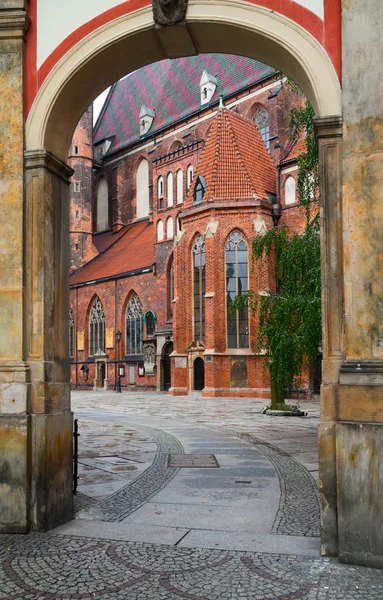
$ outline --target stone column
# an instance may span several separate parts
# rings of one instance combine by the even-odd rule
[[[30,417],[31,479],[30,519],[32,528],[39,530],[47,529],[72,518],[72,414],[70,410],[70,381],[68,350],[69,324],[69,179],[73,171],[47,151],[28,151],[25,158],[26,173],[25,262],[26,273],[25,277],[26,295],[25,325],[26,353],[31,375],[29,413]]]
[[[342,561],[383,567],[383,521],[382,517],[383,471],[383,240],[382,232],[383,212],[383,42],[380,25],[383,21],[383,5],[381,0],[342,0],[343,87],[343,110],[344,126],[343,171],[345,327],[345,361],[341,368],[337,407],[337,464],[338,498],[339,554]]]
[[[341,179],[342,151],[342,122],[340,117],[315,118],[315,126],[319,149],[321,198],[320,214],[321,220],[322,307],[323,331],[323,354],[321,400],[321,421],[319,431],[319,462],[321,509],[321,525],[322,553],[328,555],[338,555],[336,456],[336,448],[337,394],[340,367],[344,359],[343,309],[343,261],[342,238],[342,184]]]
[[[0,156],[0,360],[0,532],[25,532],[28,528],[28,506],[29,500],[28,479],[29,475],[28,454],[29,421],[27,416],[28,406],[29,369],[25,360],[24,341],[24,305],[23,288],[24,282],[23,245],[23,215],[24,196],[23,173],[24,120],[23,99],[23,69],[24,37],[29,23],[24,0],[0,0],[0,131],[1,135]]]

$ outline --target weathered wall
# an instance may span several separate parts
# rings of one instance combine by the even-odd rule
[[[24,532],[28,527],[28,421],[27,417],[29,368],[25,362],[24,345],[25,340],[23,315],[24,309],[23,278],[24,274],[23,259],[23,227],[24,211],[23,152],[24,121],[23,98],[23,67],[24,35],[29,25],[23,2],[12,0],[7,3],[0,15],[0,133],[1,137],[0,154],[0,355],[0,512],[1,518],[0,531]]]
[[[344,115],[343,178],[343,219],[345,314],[345,362],[341,368],[337,404],[337,415],[340,422],[336,432],[338,493],[339,553],[341,560],[383,567],[383,539],[381,527],[381,503],[383,480],[383,447],[381,441],[383,437],[383,244],[381,232],[383,213],[382,191],[383,187],[383,42],[380,25],[383,21],[383,3],[379,0],[344,0],[342,4],[343,14],[343,111]]]

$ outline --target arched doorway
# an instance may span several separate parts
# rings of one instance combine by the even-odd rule
[[[164,346],[162,353],[162,357],[161,366],[162,370],[161,377],[161,390],[168,391],[171,386],[171,360],[170,356],[173,351],[173,342],[167,342]]]
[[[251,3],[228,0],[212,3],[207,0],[190,4],[187,16],[187,27],[179,28],[176,37],[172,28],[155,29],[150,6],[125,15],[93,31],[64,54],[47,75],[38,93],[27,120],[26,135],[27,207],[32,226],[26,228],[25,248],[33,248],[34,254],[25,281],[25,304],[30,310],[30,323],[26,332],[26,344],[31,350],[30,361],[43,362],[46,346],[59,364],[67,361],[66,337],[68,328],[67,263],[68,242],[62,232],[68,230],[67,201],[67,188],[70,172],[65,163],[73,130],[81,115],[94,98],[109,85],[121,77],[144,65],[166,58],[205,52],[223,52],[243,55],[261,60],[278,68],[294,79],[312,103],[318,117],[325,117],[318,125],[323,172],[329,161],[339,159],[341,96],[338,78],[327,53],[315,37],[302,27],[282,15]],[[323,270],[328,289],[338,289],[342,280],[341,265],[340,169],[327,169],[326,184],[322,183],[322,198],[327,211],[327,228],[324,234]],[[331,316],[331,338],[324,350],[328,407],[331,403],[329,397],[335,397],[339,368],[343,356],[342,323],[343,300],[340,293],[325,295],[323,305],[324,323],[327,328]],[[324,540],[325,552],[336,534],[333,524],[336,519],[336,481],[330,473],[335,473],[335,450],[327,452],[323,474],[328,468],[330,474],[324,483],[326,511],[323,522],[324,531],[328,531],[328,539]],[[71,418],[66,376],[59,384],[62,388],[62,413],[57,413],[55,426],[71,440]],[[70,518],[71,504],[69,496],[64,508],[57,503],[49,516],[49,526]],[[52,315],[53,325],[47,334],[42,333],[38,346],[35,340],[35,330],[40,331],[40,321],[33,318],[43,311]],[[46,474],[45,488],[52,489],[52,495],[65,477],[58,478],[53,474]],[[323,438],[329,447],[334,446],[335,433],[324,424]],[[50,283],[49,290],[42,290],[33,283],[41,276]],[[68,449],[63,471],[71,472],[71,453]],[[37,516],[34,526],[41,529],[42,523]],[[40,504],[54,506],[44,498]],[[330,345],[332,354],[331,363],[326,361],[330,353]],[[328,414],[326,418],[332,422],[336,418]],[[332,154],[325,151],[331,144]],[[55,205],[55,212],[46,209]],[[33,373],[45,371],[34,368]]]
[[[197,357],[194,361],[193,366],[193,389],[197,391],[203,390],[205,386],[204,366],[204,362],[201,357]]]

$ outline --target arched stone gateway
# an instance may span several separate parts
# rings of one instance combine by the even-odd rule
[[[383,566],[382,508],[379,493],[383,485],[383,345],[382,314],[383,280],[380,276],[382,251],[382,141],[381,68],[382,42],[379,25],[383,17],[381,0],[278,2],[274,0],[189,0],[185,25],[155,28],[151,7],[143,0],[107,2],[104,13],[91,15],[77,25],[66,15],[67,30],[45,55],[41,33],[36,32],[37,0],[0,0],[0,53],[3,60],[0,83],[7,110],[0,111],[3,146],[0,173],[0,291],[2,310],[0,321],[0,473],[0,531],[46,530],[72,517],[72,414],[70,410],[68,345],[68,183],[71,172],[65,163],[71,137],[78,119],[96,95],[115,80],[141,66],[165,58],[205,52],[226,52],[254,57],[280,69],[295,80],[315,107],[321,171],[323,306],[323,368],[322,405],[319,446],[322,510],[322,553],[340,555],[342,560]],[[343,103],[338,76],[340,72],[340,10],[343,14]],[[27,80],[23,82],[24,35],[31,23],[27,39]],[[25,125],[23,109],[24,104],[30,111]],[[24,133],[26,152],[23,164]]]

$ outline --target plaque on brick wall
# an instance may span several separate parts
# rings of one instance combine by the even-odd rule
[[[84,351],[84,331],[79,331],[77,334],[77,350],[80,351]]]
[[[248,386],[247,375],[248,377],[247,368],[247,357],[231,357],[230,372],[230,383],[231,387],[236,388],[245,388]]]
[[[106,348],[108,348],[109,349],[114,347],[114,329],[112,328],[106,328]]]
[[[178,368],[187,368],[187,358],[185,357],[175,357],[175,367]]]

